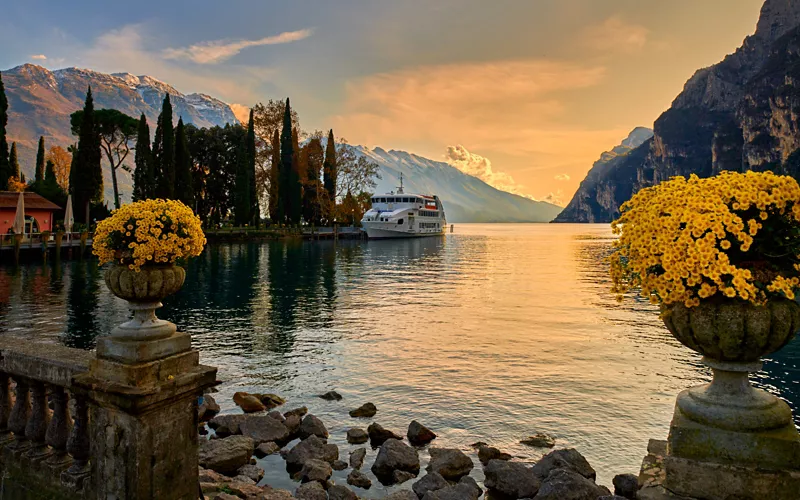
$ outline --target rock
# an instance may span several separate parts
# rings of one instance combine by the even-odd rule
[[[407,433],[407,435],[409,442],[415,445],[423,445],[428,443],[437,437],[435,433],[414,419],[410,424]]]
[[[557,469],[552,471],[542,483],[536,496],[536,500],[597,500],[598,497],[611,494],[608,490],[602,486],[598,486],[595,482],[572,470],[564,469]]]
[[[623,497],[616,495],[606,495],[604,496],[598,497],[598,500],[628,500],[624,497]]]
[[[248,464],[253,453],[255,445],[251,438],[244,436],[231,436],[222,439],[210,440],[206,440],[201,443],[199,451],[199,465],[206,469],[211,469],[217,472],[228,475],[232,475],[241,467]]]
[[[205,425],[206,424],[200,423],[198,426],[198,434],[204,436],[208,434],[208,431]]]
[[[327,500],[327,494],[322,485],[317,481],[306,483],[298,487],[295,493],[295,498],[303,500]]]
[[[320,395],[318,397],[324,400],[329,401],[340,401],[342,400],[342,396],[338,393],[335,391],[330,391]]]
[[[520,443],[528,446],[537,447],[542,447],[551,448],[555,446],[555,438],[552,437],[543,433],[538,433],[534,435],[520,441]]]
[[[350,453],[349,460],[350,466],[354,469],[359,469],[362,467],[366,454],[366,448],[358,448]]]
[[[304,464],[300,472],[300,476],[304,482],[315,481],[322,483],[324,483],[332,476],[332,468],[329,463],[321,460],[313,459],[309,459]]]
[[[226,415],[219,415],[213,418],[208,422],[208,426],[212,429],[214,429],[216,434],[221,437],[227,437],[225,436],[240,434],[240,425],[248,416],[241,414],[228,414]]]
[[[638,477],[632,474],[621,474],[613,477],[614,494],[623,497],[634,500],[636,499],[639,488],[639,484]]]
[[[233,397],[234,403],[242,409],[245,413],[252,413],[266,410],[266,406],[261,401],[258,397],[244,392],[236,392]]]
[[[295,415],[302,419],[303,416],[307,414],[308,410],[307,407],[303,406],[305,407],[301,407],[290,410],[284,413],[284,416],[287,420],[290,416]]]
[[[198,410],[198,417],[200,422],[205,422],[216,416],[220,411],[220,407],[212,396],[208,395],[203,395],[203,403],[199,405]]]
[[[285,490],[276,489],[269,486],[264,486],[262,494],[260,496],[256,496],[253,500],[292,500],[295,498],[289,491]]]
[[[215,500],[240,500],[238,496],[229,494],[222,492],[224,493],[219,493],[213,497],[214,499]]]
[[[271,409],[282,405],[286,403],[285,399],[281,397],[274,394],[266,393],[268,394],[254,394],[267,409]]]
[[[430,472],[423,477],[412,486],[413,490],[420,499],[424,497],[427,492],[437,490],[448,487],[449,483],[437,472]]]
[[[347,431],[347,442],[353,444],[361,444],[366,442],[369,440],[369,436],[367,432],[360,428],[352,428]]]
[[[312,414],[308,414],[303,419],[298,431],[299,438],[304,439],[313,435],[324,439],[328,437],[328,432],[323,422],[318,418]]]
[[[395,470],[400,470],[417,474],[421,465],[417,451],[413,448],[396,439],[389,439],[384,442],[379,451],[371,470],[380,480],[391,483],[392,475]]]
[[[242,498],[246,498],[255,496],[259,496],[263,493],[262,489],[255,485],[249,482],[232,481],[226,485],[227,489],[234,494]]]
[[[337,460],[333,462],[332,467],[335,471],[340,471],[344,470],[348,468],[348,463],[341,460]]]
[[[532,468],[533,471],[541,481],[545,480],[554,469],[566,469],[574,471],[583,476],[592,480],[596,480],[596,472],[579,452],[573,448],[552,451],[540,459]]]
[[[418,500],[417,496],[413,492],[409,490],[399,490],[385,497],[384,500]]]
[[[458,483],[457,485],[451,486],[436,490],[428,491],[422,499],[425,500],[477,500],[483,492],[476,485],[474,486],[468,483]]]
[[[347,479],[347,483],[354,486],[364,489],[369,489],[372,484],[370,479],[359,470],[355,469],[349,473]]]
[[[392,480],[394,484],[401,484],[407,481],[416,477],[416,474],[412,474],[412,473],[400,470],[395,470],[392,475]]]
[[[371,418],[378,412],[376,407],[373,403],[369,402],[364,404],[358,408],[350,411],[349,414],[350,416],[355,418],[359,417],[364,418]]]
[[[509,454],[501,452],[499,449],[493,447],[487,446],[481,446],[478,451],[478,456],[481,463],[485,466],[489,461],[494,460],[502,460],[506,461],[511,460],[512,456]]]
[[[275,410],[268,412],[268,416],[269,416],[281,422],[283,422],[286,420],[283,414],[276,410]]]
[[[327,491],[328,495],[328,500],[358,500],[357,495],[353,491],[346,487],[342,485],[334,485],[329,487]]]
[[[483,441],[480,441],[473,443],[469,446],[475,449],[478,449],[483,446],[488,446],[488,443],[482,442]]]
[[[466,475],[471,471],[474,465],[471,459],[461,451],[457,449],[435,448],[430,448],[430,461],[427,469],[429,472],[434,471],[440,473],[446,480],[457,480]]]
[[[243,476],[251,479],[254,483],[258,483],[262,479],[264,475],[264,470],[257,466],[248,464],[241,467],[236,471],[236,476]]]
[[[273,442],[266,442],[258,445],[254,451],[254,455],[258,458],[262,458],[266,456],[271,455],[280,451],[280,446]]]
[[[269,416],[264,415],[262,416],[250,416],[240,423],[239,427],[242,434],[251,438],[258,444],[269,442],[284,444],[290,441],[290,432],[284,424]]]
[[[206,469],[199,467],[198,470],[198,478],[199,482],[204,483],[221,483],[229,480],[229,478],[223,475],[212,470]]]
[[[520,463],[500,460],[491,460],[484,469],[485,477],[485,484],[487,488],[494,490],[513,499],[532,498],[537,494],[541,482],[531,469]]]
[[[382,445],[385,441],[389,439],[402,440],[403,438],[395,433],[384,428],[379,423],[372,423],[367,430],[371,444],[375,447]]]
[[[235,482],[244,483],[242,484],[256,485],[257,481],[256,481],[251,478],[247,476],[241,475],[236,475],[238,476],[234,477],[232,481]]]
[[[290,436],[296,436],[298,432],[303,418],[296,414],[290,414],[285,420],[282,424],[286,427],[290,434]]]
[[[316,436],[312,436],[297,444],[292,449],[287,452],[285,458],[289,469],[300,470],[307,460],[314,459],[332,463],[339,458],[339,454],[338,447],[334,444],[328,444]]]
[[[464,484],[469,486],[473,491],[476,499],[483,495],[483,491],[476,481],[472,477],[468,476],[463,476],[459,482],[459,484]]]

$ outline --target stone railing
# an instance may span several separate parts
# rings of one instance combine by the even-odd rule
[[[25,340],[5,338],[0,341],[0,440],[4,498],[34,498],[38,496],[54,498],[82,498],[89,494],[90,482],[85,481],[90,474],[89,460],[90,456],[88,401],[85,396],[75,391],[74,378],[88,371],[92,356],[90,352],[53,345],[36,344]]]

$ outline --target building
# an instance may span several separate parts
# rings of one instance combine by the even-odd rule
[[[54,216],[56,212],[62,210],[62,208],[39,195],[32,192],[24,192],[25,218],[26,223],[25,232],[27,234],[48,231],[52,231],[54,223]],[[20,193],[16,192],[0,191],[0,234],[6,234],[12,232],[13,225]]]

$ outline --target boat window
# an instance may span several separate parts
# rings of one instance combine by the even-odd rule
[[[386,203],[386,199],[384,198],[380,198],[380,203]]]
[[[404,221],[402,218],[398,220],[398,225],[402,225]]]

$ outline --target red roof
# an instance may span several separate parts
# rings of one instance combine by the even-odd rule
[[[32,192],[24,192],[24,199],[25,209],[58,210],[62,208],[37,194]],[[16,209],[18,202],[19,192],[0,191],[0,209],[7,208]]]

